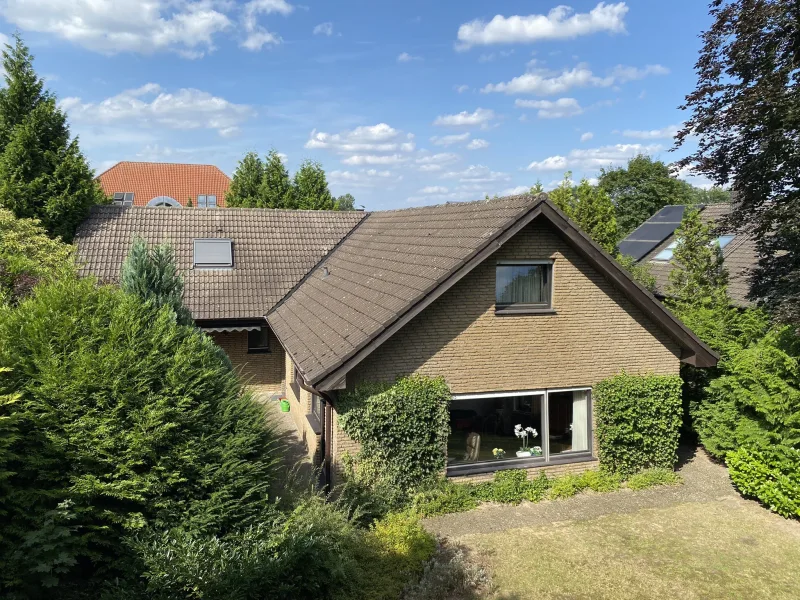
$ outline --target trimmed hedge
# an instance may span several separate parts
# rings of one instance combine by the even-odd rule
[[[800,518],[800,449],[785,449],[766,452],[743,448],[726,453],[726,461],[732,481],[743,495],[756,498],[769,507],[773,511],[785,517]]]
[[[623,373],[598,383],[594,391],[594,402],[597,434],[599,446],[599,456],[604,468],[626,477],[644,469],[655,467],[672,469],[677,461],[677,450],[682,419],[682,382],[679,376],[666,376],[654,375],[636,376]]]
[[[444,471],[446,464],[446,446],[449,433],[449,405],[451,393],[444,379],[419,376],[398,379],[394,384],[362,384],[352,391],[342,394],[337,405],[340,427],[354,440],[362,445],[356,460],[356,472],[362,480],[390,485],[402,494],[433,481]]]

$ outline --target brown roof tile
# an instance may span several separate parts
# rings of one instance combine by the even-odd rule
[[[106,194],[111,195],[118,192],[134,192],[134,206],[145,206],[152,199],[159,196],[169,196],[184,206],[190,197],[197,207],[197,195],[216,195],[218,206],[225,207],[225,196],[230,185],[230,178],[218,168],[212,165],[144,162],[134,162],[122,161],[98,176],[97,180]]]

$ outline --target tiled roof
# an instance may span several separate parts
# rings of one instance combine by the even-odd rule
[[[185,206],[189,197],[197,207],[197,195],[216,195],[218,206],[225,206],[225,196],[230,185],[230,178],[218,168],[212,165],[140,162],[123,161],[100,174],[97,179],[105,193],[109,195],[120,192],[134,192],[134,206],[145,206],[152,199],[159,196],[168,196]]]
[[[104,281],[115,283],[134,236],[139,235],[150,243],[170,242],[175,249],[177,263],[185,282],[185,302],[196,319],[243,319],[263,317],[289,290],[366,215],[362,212],[308,211],[287,211],[264,209],[167,209],[103,206],[94,208],[89,217],[78,230],[75,241],[84,272],[94,274]],[[229,238],[233,240],[234,268],[229,270],[193,270],[193,240],[197,238]]]
[[[751,304],[747,297],[749,290],[749,285],[748,281],[749,273],[757,263],[757,258],[755,242],[752,236],[745,232],[737,232],[735,237],[723,250],[724,263],[729,272],[729,294],[733,302],[739,306],[747,306]],[[674,235],[671,235],[642,258],[640,262],[648,264],[652,273],[656,279],[657,294],[663,296],[669,285],[669,274],[674,266],[671,262],[658,261],[652,260],[656,255],[674,241]],[[701,220],[706,223],[717,223],[731,211],[731,205],[727,203],[707,205],[700,213]]]

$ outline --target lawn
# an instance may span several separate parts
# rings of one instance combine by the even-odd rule
[[[706,600],[740,598],[797,599],[800,595],[800,524],[782,519],[751,503],[731,498],[719,501],[682,503],[664,508],[650,508],[627,514],[613,514],[590,520],[557,522],[549,525],[482,534],[467,534],[457,540],[475,551],[475,557],[487,567],[494,581],[493,600],[531,599],[594,599],[673,598]]]

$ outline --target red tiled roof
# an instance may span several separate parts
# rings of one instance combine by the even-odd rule
[[[225,207],[225,196],[230,185],[230,178],[218,168],[212,165],[140,162],[123,161],[110,168],[98,176],[97,180],[106,194],[110,195],[120,192],[134,192],[134,206],[146,206],[149,201],[158,196],[167,196],[185,206],[189,197],[197,207],[197,195],[216,195],[218,207]]]

